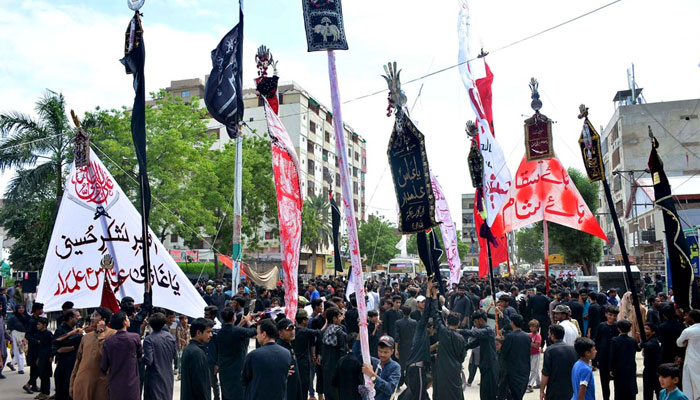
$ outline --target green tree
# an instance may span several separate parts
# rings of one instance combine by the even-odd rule
[[[313,273],[317,257],[318,250],[322,247],[326,247],[330,245],[332,238],[332,225],[330,203],[323,195],[312,195],[307,197],[303,207],[302,218],[302,245],[309,249],[311,252],[309,269]]]
[[[396,227],[383,217],[377,214],[370,214],[366,221],[360,221],[358,228],[358,238],[360,249],[360,253],[366,261],[367,265],[386,264],[396,255],[398,251],[395,247],[401,238]]]
[[[460,258],[460,262],[465,259],[466,255],[469,254],[470,246],[458,239],[462,236],[460,231],[456,231],[458,251]],[[408,254],[418,255],[417,238],[416,234],[411,234],[407,240],[407,250]],[[438,240],[442,249],[445,249],[444,243],[441,231],[439,226],[435,227]],[[448,262],[447,257],[444,253],[441,259],[441,263]]]
[[[525,262],[532,264],[543,263],[543,238],[541,225],[534,227],[521,229],[516,233],[517,257]]]
[[[65,100],[63,94],[47,91],[35,104],[36,119],[22,112],[14,111],[0,114],[0,136],[4,138],[0,143],[0,171],[5,171],[12,168],[16,169],[16,174],[10,182],[5,194],[6,199],[0,210],[0,220],[10,236],[16,239],[16,243],[12,246],[10,260],[16,270],[34,270],[42,267],[59,204],[62,196],[67,164],[72,161],[71,128],[65,110]]]
[[[183,237],[188,245],[198,243],[203,235],[214,236],[217,219],[215,204],[225,204],[227,198],[219,190],[219,180],[215,170],[213,152],[209,150],[215,138],[207,129],[205,121],[206,110],[199,107],[199,101],[186,102],[165,92],[151,93],[155,100],[146,107],[146,126],[148,173],[153,199],[149,222],[150,228],[162,240],[170,233]],[[104,110],[98,109],[86,114],[84,125],[91,136],[91,143],[118,183],[138,209],[139,193],[137,179],[137,162],[130,129],[131,113],[125,106],[121,109]]]
[[[591,274],[593,264],[600,261],[602,253],[602,239],[583,232],[556,224],[548,224],[550,243],[554,245],[563,254],[567,264],[572,264],[576,263],[580,264],[585,275]],[[566,169],[570,177],[586,203],[589,209],[595,212],[598,206],[599,187],[597,183],[589,181],[585,174],[573,168]],[[553,253],[550,245],[550,254]]]

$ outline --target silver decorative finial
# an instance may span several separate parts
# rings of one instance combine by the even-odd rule
[[[472,138],[476,137],[477,133],[478,133],[476,124],[471,120],[467,120],[465,130],[468,136]]]
[[[579,106],[579,110],[580,112],[578,116],[578,119],[582,119],[587,118],[588,114],[588,108],[584,105],[586,104],[582,104]]]
[[[533,99],[531,103],[531,107],[537,114],[542,107],[542,102],[539,100],[540,96],[538,92],[538,88],[539,84],[537,80],[533,77],[532,77],[530,81],[529,86],[532,92],[531,97]]]
[[[138,11],[143,5],[145,1],[146,0],[127,0],[128,7],[133,11],[138,12]]]
[[[404,107],[407,101],[407,97],[401,88],[400,75],[401,70],[398,70],[396,62],[390,62],[384,66],[385,75],[381,75],[387,83],[389,91],[389,103],[387,116],[391,116],[393,107],[395,113],[400,112]]]

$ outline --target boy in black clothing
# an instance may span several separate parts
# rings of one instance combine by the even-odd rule
[[[339,359],[337,366],[333,372],[332,381],[332,385],[337,389],[340,400],[363,400],[358,390],[358,386],[363,385],[364,381],[362,370],[362,363],[352,351],[353,345],[358,336],[356,332],[348,335],[346,353],[344,356]]]
[[[378,358],[378,345],[379,339],[382,335],[381,323],[379,320],[379,313],[375,310],[369,310],[368,313],[368,340],[370,349],[370,353],[371,357]]]
[[[47,318],[39,317],[37,321],[37,332],[34,338],[37,342],[37,354],[39,371],[38,376],[41,381],[40,390],[40,394],[34,398],[45,400],[49,398],[50,392],[50,379],[52,375],[52,362],[53,364],[52,350],[53,334],[47,329],[48,323]]]
[[[614,306],[608,306],[605,313],[606,321],[599,324],[595,340],[595,346],[597,350],[597,354],[596,359],[600,373],[601,387],[603,396],[603,400],[610,400],[610,355],[613,338],[618,336],[619,332],[616,326],[617,315],[619,314],[619,309]]]
[[[641,343],[640,345],[644,359],[643,382],[643,400],[653,400],[654,394],[659,398],[659,393],[661,389],[657,372],[658,368],[661,364],[662,357],[661,350],[661,344],[657,336],[658,327],[653,323],[647,322],[645,325],[645,333],[647,341]],[[641,340],[638,336],[637,340]]]
[[[636,340],[629,336],[631,328],[631,322],[627,320],[618,320],[616,325],[620,335],[612,339],[612,345],[610,355],[610,374],[614,381],[615,395],[615,400],[634,400],[638,391],[636,377],[636,365],[635,358],[638,348]]]

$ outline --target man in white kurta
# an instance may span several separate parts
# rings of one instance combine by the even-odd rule
[[[692,310],[688,315],[687,322],[693,324],[685,329],[677,340],[678,347],[687,347],[685,355],[682,381],[683,387],[683,393],[691,400],[696,400],[700,398],[700,310]]]

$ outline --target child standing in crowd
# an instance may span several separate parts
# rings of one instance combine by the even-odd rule
[[[658,368],[661,363],[661,344],[657,336],[657,325],[647,322],[645,325],[645,335],[647,340],[640,344],[644,360],[643,378],[643,400],[653,400],[655,393],[658,400],[660,390],[659,381],[657,372]],[[637,340],[642,339],[638,337]]]
[[[38,363],[39,371],[38,376],[41,381],[40,390],[40,394],[35,397],[37,399],[44,400],[49,399],[50,391],[50,379],[52,375],[52,362],[53,364],[52,350],[53,334],[47,329],[48,325],[48,320],[44,317],[39,317],[37,323],[37,328],[38,332],[35,337],[37,343],[38,353]]]
[[[662,389],[659,395],[659,400],[688,400],[684,393],[678,389],[678,385],[680,377],[680,371],[678,366],[670,363],[659,365],[658,372],[660,385]]]
[[[530,332],[528,334],[531,340],[530,355],[530,372],[527,393],[532,392],[534,388],[539,388],[541,380],[540,377],[540,357],[542,338],[539,332],[540,325],[538,319],[533,319],[528,323]]]
[[[596,353],[595,343],[589,338],[582,337],[575,340],[574,346],[577,354],[580,358],[574,365],[572,372],[572,377],[573,395],[572,400],[576,399],[581,400],[595,400],[595,382],[590,363],[592,359],[596,357]]]
[[[621,320],[616,323],[617,328],[620,335],[612,339],[612,345],[610,355],[610,374],[613,379],[615,391],[615,400],[634,400],[638,391],[636,376],[636,364],[635,360],[637,348],[637,344],[636,340],[629,336],[632,324],[627,320]]]

